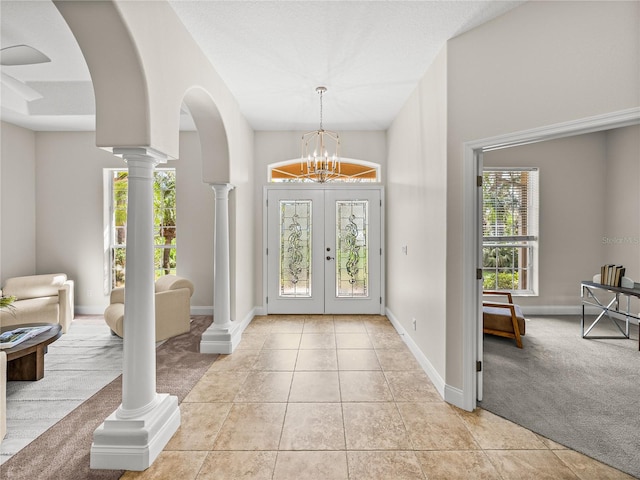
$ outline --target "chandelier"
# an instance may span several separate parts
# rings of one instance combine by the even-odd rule
[[[323,129],[323,94],[327,91],[326,87],[320,86],[315,89],[320,96],[320,126],[318,130],[305,133],[302,137],[302,150],[300,166],[301,170],[301,177],[315,182],[324,183],[341,176],[341,163],[339,153],[340,143],[339,136],[336,132],[328,131]]]

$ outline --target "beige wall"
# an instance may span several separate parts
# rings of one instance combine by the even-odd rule
[[[445,359],[444,339],[445,335],[446,307],[444,303],[447,241],[446,230],[446,91],[446,79],[447,57],[445,48],[439,55],[388,131],[387,217],[386,228],[387,254],[387,306],[390,313],[400,323],[427,358],[437,375],[444,381]],[[416,331],[412,325],[412,318],[416,318]],[[407,246],[407,255],[403,253],[403,246]]]
[[[524,306],[538,307],[537,311],[545,311],[539,307],[580,306],[580,297],[576,285],[583,279],[589,280],[598,273],[601,265],[607,263],[623,264],[627,269],[627,275],[634,279],[640,279],[640,194],[637,186],[640,181],[640,126],[633,126],[484,153],[484,166],[531,166],[540,168],[540,208],[539,295],[535,297],[520,297],[517,302]]]
[[[463,142],[640,106],[640,33],[638,23],[640,2],[529,2],[488,23],[451,40],[426,73],[388,131],[386,141],[382,132],[343,133],[343,156],[385,163],[380,152],[389,150],[383,174],[388,187],[387,219],[388,285],[387,305],[446,384],[456,389],[462,387],[463,327],[460,285],[465,263],[464,239]],[[91,134],[36,133],[8,127],[19,135],[5,147],[6,129],[3,123],[1,214],[3,225],[6,218],[16,218],[21,237],[2,229],[0,248],[0,277],[6,278],[5,268],[35,270],[31,252],[35,252],[38,270],[60,267],[78,277],[78,304],[101,308],[105,299],[95,293],[102,290],[102,238],[101,179],[94,185],[89,179],[114,160],[94,147]],[[225,89],[220,104],[230,137],[230,180],[238,187],[231,195],[233,277],[234,319],[244,318],[253,304],[262,305],[261,278],[262,189],[268,163],[299,156],[299,134],[295,132],[256,132],[255,137]],[[208,188],[194,179],[187,230],[194,240],[189,273],[205,281],[212,249],[209,221],[213,202]],[[634,132],[606,147],[611,158],[626,158],[625,151],[634,150]],[[7,164],[5,150],[25,156],[25,176],[18,177]],[[7,213],[6,198],[15,192],[26,203],[20,214]],[[623,231],[626,213],[618,211],[604,228],[605,233]],[[193,304],[212,305],[211,285],[196,285],[198,298]],[[142,25],[146,22],[132,4],[126,7]],[[180,154],[182,161],[196,152],[195,145]],[[160,97],[163,83],[159,80],[152,95]],[[408,328],[414,315],[419,325],[415,332]],[[631,182],[623,169],[614,174]],[[174,113],[161,111],[154,118],[163,118]],[[155,34],[149,34],[149,50],[154,44]],[[29,188],[31,175],[38,189]],[[408,247],[407,257],[401,255],[403,245]],[[207,78],[210,83],[218,86],[218,79]],[[174,91],[176,111],[180,98]],[[20,241],[18,257],[13,256]],[[157,65],[149,65],[155,74]]]
[[[640,282],[640,125],[607,131],[606,142],[605,192],[606,214],[604,221],[604,227],[601,238],[603,263],[613,263],[625,265],[626,275],[636,282]],[[632,304],[632,310],[640,313],[640,301],[634,300]]]
[[[0,289],[8,277],[36,274],[36,193],[34,189],[36,171],[35,134],[29,130],[3,122],[0,124],[1,135],[0,172]]]
[[[124,168],[124,162],[108,152],[98,149],[95,145],[95,134],[91,132],[61,132],[57,133],[39,132],[36,136],[36,181],[34,186],[37,194],[36,220],[38,273],[64,272],[75,281],[75,302],[81,314],[86,307],[98,308],[92,313],[101,313],[100,309],[108,303],[108,298],[104,296],[103,277],[103,192],[102,183],[104,167]]]
[[[94,2],[56,2],[58,7],[81,47],[91,73],[96,99],[97,144],[108,148],[122,146],[148,146],[172,158],[180,156],[178,131],[179,113],[182,103],[187,102],[197,124],[203,127],[202,157],[200,178],[212,179],[219,183],[233,183],[236,188],[229,200],[231,247],[231,319],[246,319],[253,310],[253,281],[255,274],[253,262],[249,259],[255,249],[253,203],[253,131],[240,111],[235,99],[167,2],[123,2],[98,4]],[[103,41],[109,36],[103,32],[117,32],[108,42]],[[149,18],[162,29],[149,28]],[[211,142],[212,135],[227,142]]]
[[[177,273],[193,281],[196,288],[191,302],[192,306],[208,307],[213,305],[213,226],[215,217],[214,210],[215,205],[213,189],[202,181],[202,164],[198,136],[197,132],[180,132],[179,158],[175,161],[170,161],[168,165],[176,168],[178,248],[177,253]]]
[[[415,230],[410,237],[403,239],[389,234],[387,247],[390,252],[400,251],[403,242],[446,255],[446,263],[435,261],[424,265],[422,271],[407,277],[408,269],[390,268],[387,285],[420,284],[426,290],[436,286],[439,296],[432,296],[426,315],[433,311],[444,315],[446,332],[437,327],[422,334],[406,329],[417,344],[425,345],[419,335],[434,336],[428,342],[434,348],[420,348],[449,388],[461,392],[463,381],[463,303],[461,285],[467,259],[463,240],[471,231],[464,223],[464,197],[474,192],[464,192],[463,143],[476,140],[640,106],[640,28],[637,19],[640,14],[640,2],[528,2],[498,18],[449,41],[446,48],[446,114],[441,118],[446,124],[446,141],[431,130],[442,127],[416,114],[416,109],[428,98],[443,94],[437,83],[428,81],[441,71],[442,63],[434,63],[389,130],[388,144],[402,146],[396,150],[391,147],[388,161],[389,179],[404,167],[402,157],[417,156],[416,150],[427,138],[432,142],[431,151],[438,152],[437,165],[430,164],[436,179],[445,182],[444,198],[416,197],[418,211],[431,213],[431,219],[439,222]],[[393,202],[392,186],[389,187],[388,217],[398,217],[407,222],[420,221],[405,214],[403,204]],[[390,296],[388,306],[391,312],[403,310],[400,299]],[[446,202],[446,217],[438,216],[437,207]],[[411,320],[403,314],[398,319],[406,327]],[[438,165],[446,164],[446,172],[438,177]]]
[[[267,184],[267,166],[272,163],[300,158],[301,152],[301,138],[304,132],[298,131],[255,131],[255,151],[256,187],[261,191],[262,186]],[[342,157],[369,161],[382,165],[381,174],[384,182],[386,175],[386,162],[387,156],[386,131],[339,131]]]
[[[637,21],[640,15],[640,2],[528,2],[500,17],[449,41],[448,75],[447,268],[447,296],[446,379],[448,386],[461,387],[463,374],[462,357],[463,319],[458,287],[464,270],[462,237],[465,233],[463,222],[463,146],[464,142],[640,106],[640,26]]]
[[[36,273],[64,272],[76,281],[76,302],[79,312],[102,313],[109,299],[103,293],[103,194],[102,181],[104,168],[126,168],[125,162],[108,152],[96,148],[94,132],[32,132],[3,123],[3,135],[11,133],[14,142],[22,134],[25,138],[16,152],[21,154],[24,161],[3,172],[3,179],[9,186],[19,188],[19,196],[33,197],[31,216],[25,208],[25,215],[31,218],[33,226],[26,229],[18,224],[18,231],[32,230],[30,241],[28,234],[16,235],[15,230],[3,229],[4,245],[16,244],[14,250],[2,250],[2,261],[12,266],[11,276],[2,271],[3,277]],[[196,132],[182,132],[180,146],[180,158],[166,165],[177,169],[178,274],[191,279],[196,287],[192,302],[193,307],[211,307],[213,302],[213,240],[214,198],[212,189],[201,181],[202,171],[198,138]],[[11,191],[3,185],[2,196]],[[27,161],[31,150],[34,161]],[[8,148],[11,142],[2,143]],[[3,167],[6,158],[3,150]]]
[[[545,311],[539,307],[554,307],[563,306],[576,308],[580,303],[579,284],[581,280],[591,279],[603,263],[601,236],[604,228],[606,195],[603,186],[605,181],[606,133],[599,132],[484,153],[484,167],[539,167],[540,193],[538,270],[539,287],[538,296],[532,297],[521,296],[516,299],[521,306],[538,306],[538,311]]]
[[[255,219],[261,217],[261,209],[256,208],[254,198],[254,183],[259,174],[255,171],[254,158],[254,133],[243,118],[238,115],[237,122],[232,128],[238,138],[232,150],[230,168],[230,180],[235,188],[230,194],[229,206],[230,226],[231,286],[231,320],[242,321],[247,320],[252,314],[256,305],[255,300],[255,281],[260,275],[260,267],[255,264],[252,253],[261,246],[260,233],[255,230]],[[247,141],[239,141],[240,137]]]

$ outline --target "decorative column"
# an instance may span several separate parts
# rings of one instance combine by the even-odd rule
[[[114,155],[122,155],[128,166],[128,185],[126,271],[123,352],[122,403],[94,432],[89,466],[94,469],[109,469],[144,470],[150,466],[180,425],[180,413],[176,396],[156,393],[155,306],[154,279],[153,199],[153,179],[154,169],[157,164],[166,162],[166,157],[160,153],[146,148],[123,148],[114,150]]]
[[[241,333],[237,323],[231,320],[230,309],[231,298],[230,293],[230,272],[229,261],[230,257],[229,242],[229,224],[228,201],[229,193],[235,186],[225,183],[223,184],[210,184],[215,194],[214,248],[214,322],[202,335],[200,349],[201,353],[211,353],[228,354],[232,353],[240,341]]]

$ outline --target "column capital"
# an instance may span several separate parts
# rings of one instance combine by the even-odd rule
[[[215,191],[230,191],[236,188],[234,185],[229,183],[210,183],[209,186]]]
[[[167,163],[168,159],[168,156],[162,152],[149,147],[113,147],[113,154],[122,158],[126,161],[133,159],[146,159],[154,162],[154,165]]]

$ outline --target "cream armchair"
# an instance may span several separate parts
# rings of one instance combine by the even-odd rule
[[[9,296],[14,296],[18,299],[12,304],[14,308],[0,310],[0,323],[1,327],[18,326],[31,323],[60,323],[62,330],[65,334],[74,317],[74,282],[68,279],[65,273],[56,274],[46,274],[9,278],[0,292],[0,295]]]
[[[159,278],[155,283],[156,342],[188,332],[190,328],[190,299],[194,290],[193,283],[187,279],[172,275],[166,275]],[[112,290],[110,297],[110,304],[106,309],[104,313],[105,320],[113,332],[120,337],[124,337],[124,287],[119,287]]]

